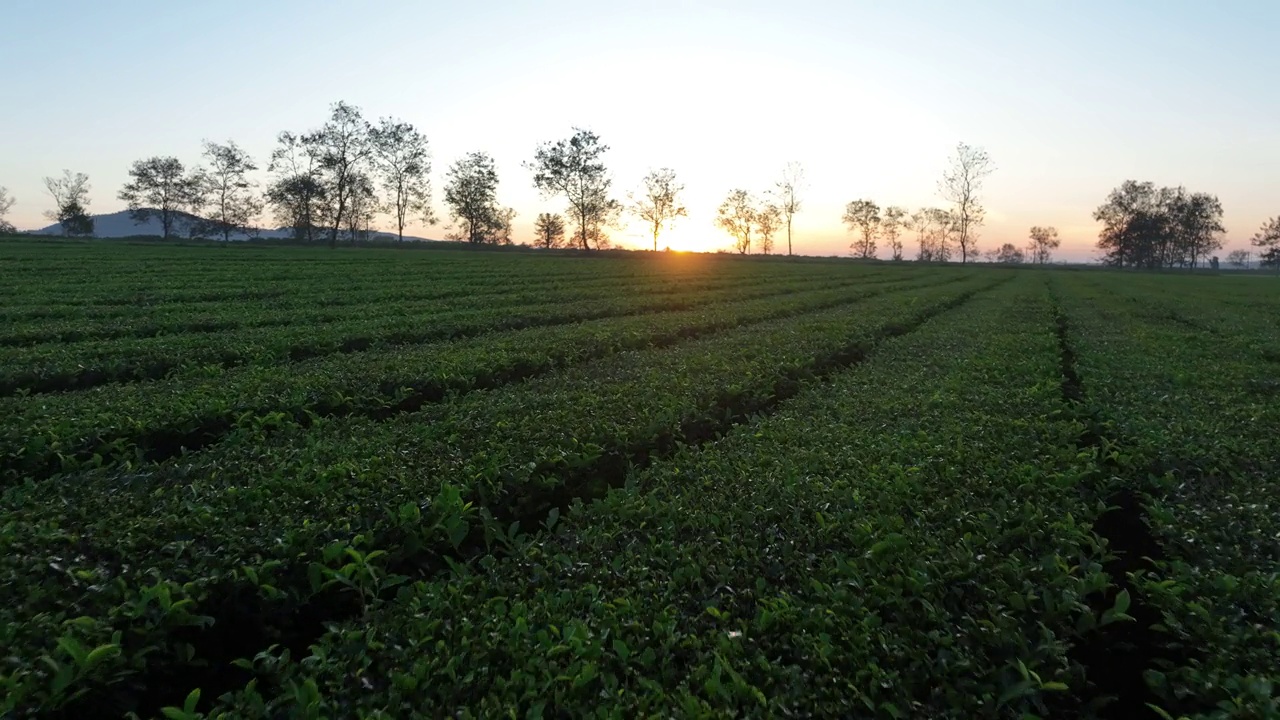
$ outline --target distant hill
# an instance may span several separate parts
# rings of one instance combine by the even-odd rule
[[[115,238],[142,235],[162,235],[162,227],[158,218],[153,218],[146,223],[138,224],[130,217],[128,211],[121,211],[116,213],[93,215],[94,225],[94,237]],[[31,232],[41,235],[63,235],[62,223],[56,223],[47,227]],[[178,213],[184,223],[198,218],[186,213]]]
[[[127,210],[114,213],[94,215],[94,237],[103,238],[118,238],[138,236],[163,236],[162,226],[158,217],[153,217],[143,224],[135,223]],[[290,229],[261,229],[256,237],[264,239],[288,239],[293,235]],[[190,222],[200,219],[188,213],[177,213],[179,221],[174,234],[185,238]],[[61,223],[56,223],[29,233],[38,235],[63,235]],[[374,239],[396,239],[394,233],[374,232]],[[427,241],[431,239],[405,235],[405,241]],[[251,239],[243,234],[233,234],[231,239],[243,241]]]

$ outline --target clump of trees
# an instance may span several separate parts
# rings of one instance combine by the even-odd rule
[[[1248,266],[1252,259],[1252,255],[1248,250],[1240,249],[1236,249],[1229,252],[1227,256],[1227,261],[1229,265],[1238,268],[1244,268]]]
[[[568,204],[568,214],[578,224],[571,239],[573,245],[584,250],[606,248],[609,240],[604,228],[616,222],[623,206],[610,196],[612,181],[602,159],[608,148],[593,131],[575,128],[569,138],[543,144],[537,148],[533,161],[525,165],[534,172],[534,186],[546,196],[563,196]]]
[[[328,121],[316,130],[301,134],[280,132],[268,169],[274,177],[266,192],[266,203],[274,209],[278,222],[293,229],[295,238],[307,242],[326,235],[332,247],[341,237],[353,241],[371,236],[374,217],[386,211],[396,225],[397,238],[403,241],[405,225],[415,216],[428,226],[437,222],[431,206],[430,156],[427,138],[410,123],[384,117],[376,127],[364,119],[360,109],[344,102],[332,104]],[[385,199],[377,193],[379,185],[385,194]]]
[[[850,245],[854,257],[869,259],[876,257],[879,239],[887,241],[890,249],[892,260],[903,261],[903,244],[901,238],[904,230],[909,229],[912,221],[908,218],[906,209],[898,206],[890,206],[882,209],[874,201],[862,199],[848,203],[842,219],[851,232],[855,234],[855,239]]]
[[[992,252],[992,261],[1004,264],[1021,264],[1025,261],[1026,257],[1022,249],[1011,243],[1006,242]]]
[[[54,209],[45,212],[45,217],[60,224],[64,236],[88,236],[94,233],[94,220],[88,213],[89,200],[88,195],[90,188],[88,175],[81,173],[73,174],[68,170],[64,170],[62,178],[48,177],[43,179],[47,190],[54,202]]]
[[[938,184],[939,194],[952,205],[949,209],[926,207],[909,214],[906,209],[898,206],[880,207],[875,201],[864,199],[852,201],[846,205],[842,221],[856,237],[849,248],[855,257],[868,259],[876,257],[881,239],[886,242],[893,260],[900,261],[905,258],[904,235],[913,232],[918,248],[915,260],[923,262],[947,262],[952,259],[954,250],[958,248],[962,264],[977,256],[977,230],[986,220],[981,195],[984,180],[994,172],[995,168],[989,156],[984,150],[959,142]]]
[[[266,193],[266,201],[275,211],[277,220],[281,225],[292,229],[295,240],[311,242],[322,225],[328,202],[326,183],[322,181],[317,148],[304,137],[285,130],[277,136],[277,147],[272,153],[268,169],[275,176]]]
[[[342,238],[353,240],[370,237],[375,217],[384,213],[390,217],[402,242],[406,225],[415,218],[427,225],[435,224],[430,178],[431,160],[427,138],[410,123],[385,117],[375,126],[364,120],[361,109],[341,101],[331,105],[328,120],[318,128],[307,133],[281,132],[266,169],[273,175],[263,194],[249,176],[259,168],[250,155],[234,143],[203,143],[206,166],[188,169],[176,157],[154,157],[136,161],[130,170],[130,181],[118,192],[136,223],[159,219],[163,237],[171,237],[183,222],[195,215],[190,234],[228,239],[237,234],[252,235],[256,217],[269,206],[281,226],[291,228],[295,239],[309,242],[326,238],[332,247]],[[484,237],[505,237],[509,240],[510,220],[515,211],[497,209],[483,225]],[[64,200],[66,181],[60,180],[55,197],[61,214],[70,207]]]
[[[918,248],[916,259],[921,262],[946,262],[950,260],[952,243],[958,225],[952,212],[938,208],[921,208],[912,214],[908,220],[907,229],[915,233]]]
[[[909,221],[906,208],[898,206],[890,206],[885,208],[881,216],[879,228],[881,237],[888,242],[891,253],[891,260],[896,261],[904,261],[902,234],[907,229]]]
[[[752,250],[754,237],[759,241],[758,247],[763,254],[771,254],[775,235],[783,225],[785,214],[781,206],[758,198],[746,190],[738,188],[731,191],[717,210],[716,225],[733,237],[733,249],[740,254],[749,254]]]
[[[1104,225],[1097,244],[1107,264],[1119,267],[1152,268],[1195,267],[1223,245],[1222,207],[1217,197],[1204,193],[1191,193],[1182,188],[1156,187],[1153,183],[1129,180],[1111,192],[1106,201],[1094,212],[1094,218]]]
[[[203,142],[203,164],[189,169],[176,156],[158,156],[135,161],[118,195],[138,224],[158,218],[164,238],[172,237],[188,219],[192,235],[229,238],[254,233],[255,220],[266,208],[301,241],[368,238],[377,215],[389,216],[401,241],[410,222],[437,223],[432,204],[431,155],[427,137],[410,123],[386,117],[371,125],[356,106],[337,101],[324,124],[307,133],[281,132],[266,169],[272,177],[262,193],[250,176],[259,169],[253,158],[234,142]],[[977,255],[1002,263],[1048,263],[1062,242],[1055,227],[1032,226],[1025,248],[1008,243],[980,254],[976,231],[984,224],[983,183],[996,169],[986,151],[962,142],[956,146],[938,183],[938,192],[950,205],[909,210],[861,198],[847,204],[841,219],[855,237],[850,247],[856,258],[873,258],[886,248],[894,261],[905,260],[905,245],[914,238],[917,261],[929,262],[967,261]],[[1223,208],[1217,196],[1130,180],[1113,190],[1092,216],[1103,225],[1097,244],[1108,265],[1139,268],[1197,267],[1206,261],[1216,267],[1216,251],[1223,247]],[[569,137],[539,145],[527,167],[534,172],[534,186],[545,195],[566,201],[565,215],[541,212],[534,223],[536,246],[596,249],[608,246],[607,227],[615,226],[625,206],[611,197],[612,180],[603,159],[609,149],[593,131],[575,128]],[[497,201],[498,174],[492,156],[474,151],[455,161],[448,169],[443,199],[453,224],[447,237],[474,243],[511,244],[515,211]],[[742,188],[732,190],[718,208],[715,224],[733,237],[733,249],[740,253],[772,253],[775,239],[785,229],[789,256],[793,251],[793,220],[802,207],[803,168],[790,162],[772,187],[759,197]],[[642,221],[656,251],[663,233],[689,212],[682,201],[685,187],[669,167],[649,171],[625,208]],[[55,207],[44,214],[68,235],[92,235],[87,174],[66,172],[43,180]],[[1280,268],[1280,217],[1269,219],[1251,240],[1263,265]],[[15,200],[0,186],[0,232],[15,231],[5,217]],[[1240,268],[1252,261],[1249,251],[1235,249],[1226,260]]]
[[[1029,230],[1030,242],[1028,249],[1031,263],[1046,264],[1051,260],[1053,250],[1057,249],[1062,244],[1055,227],[1033,226]]]

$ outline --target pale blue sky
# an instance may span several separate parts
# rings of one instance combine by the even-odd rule
[[[1089,258],[1097,233],[1090,215],[1110,189],[1129,177],[1216,193],[1225,205],[1228,247],[1242,247],[1265,218],[1280,213],[1280,97],[1273,90],[1280,73],[1280,2],[1079,1],[711,2],[329,2],[277,0],[199,2],[0,0],[0,67],[5,68],[5,111],[0,117],[0,180],[18,199],[9,219],[21,228],[39,227],[48,202],[40,179],[66,168],[91,175],[93,212],[122,209],[115,197],[132,160],[162,153],[196,163],[202,139],[236,139],[264,164],[279,130],[307,131],[322,122],[330,102],[342,99],[361,107],[369,119],[396,115],[425,130],[433,146],[436,195],[447,164],[469,150],[492,152],[501,172],[500,201],[517,209],[517,239],[526,239],[537,212],[562,209],[560,201],[541,199],[522,165],[539,142],[566,136],[574,125],[592,128],[613,148],[608,155],[619,196],[636,187],[648,167],[671,166],[685,181],[690,215],[673,234],[673,246],[716,248],[730,243],[711,223],[717,204],[732,187],[765,191],[788,160],[801,161],[808,174],[807,206],[797,218],[797,249],[816,254],[844,253],[850,240],[838,221],[845,202],[861,198],[913,207],[940,203],[935,185],[949,151],[961,140],[986,148],[998,167],[985,192],[990,215],[980,245],[1023,241],[1033,223],[1059,226],[1069,258]],[[440,237],[441,227],[411,231]]]

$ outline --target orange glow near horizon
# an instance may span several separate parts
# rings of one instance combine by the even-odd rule
[[[666,229],[659,235],[658,249],[662,250],[668,247],[674,251],[711,252],[717,248],[714,231],[709,231],[700,230],[686,223],[678,223]],[[647,237],[650,241],[645,247],[652,249],[652,239]]]

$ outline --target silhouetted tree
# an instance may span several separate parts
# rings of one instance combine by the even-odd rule
[[[1059,238],[1057,229],[1053,227],[1033,226],[1029,230],[1030,240],[1031,263],[1044,264],[1050,262],[1052,251],[1060,246],[1061,242]]]
[[[958,144],[955,153],[949,160],[949,165],[938,185],[942,197],[952,203],[955,229],[955,239],[961,249],[962,263],[967,262],[968,258],[976,249],[976,228],[983,225],[985,210],[981,203],[980,194],[983,180],[993,172],[995,168],[986,152],[979,148],[972,147],[962,142]]]
[[[622,205],[609,197],[611,181],[601,158],[610,147],[602,144],[596,134],[588,130],[574,128],[574,134],[568,139],[543,144],[537,149],[533,163],[527,165],[534,173],[534,185],[546,196],[562,194],[569,203],[569,212],[579,225],[573,239],[582,249],[589,249],[593,243],[598,247],[607,239],[602,228],[613,221],[620,211]]]
[[[782,224],[782,212],[779,206],[768,203],[757,209],[756,216],[756,228],[759,238],[759,245],[762,253],[768,255],[772,253],[774,242],[773,238]]]
[[[1005,243],[995,252],[994,261],[1007,264],[1020,264],[1024,262],[1025,258],[1023,251],[1012,243]]]
[[[535,245],[545,248],[559,247],[564,241],[565,228],[563,219],[559,214],[545,213],[540,213],[535,222]]]
[[[775,185],[774,194],[786,225],[788,256],[792,255],[792,225],[794,215],[801,210],[801,202],[799,196],[802,187],[804,174],[802,166],[797,162],[791,162],[785,167],[781,178]]]
[[[61,213],[57,218],[63,229],[64,235],[75,236],[90,236],[94,234],[95,223],[93,218],[88,214],[86,209],[77,201],[73,200],[64,206]]]
[[[741,254],[749,254],[752,242],[751,237],[757,222],[756,200],[744,189],[734,189],[717,210],[716,224],[734,237],[734,249]]]
[[[514,218],[518,215],[514,208],[507,207],[499,209],[496,215],[495,223],[491,232],[491,243],[502,245],[513,245],[512,235]]]
[[[1146,264],[1154,267],[1161,262],[1160,250],[1165,232],[1164,226],[1165,218],[1161,209],[1161,198],[1153,183],[1130,181],[1113,190],[1104,203],[1094,212],[1094,219],[1104,224],[1097,245],[1104,253],[1105,260],[1110,264],[1122,267]]]
[[[295,240],[310,242],[315,239],[315,232],[320,226],[327,200],[327,190],[321,178],[319,159],[320,148],[305,136],[299,136],[286,131],[279,134],[277,140],[278,146],[272,155],[269,170],[277,176],[267,190],[267,201],[275,208],[278,221],[293,229]]]
[[[1276,267],[1280,271],[1280,216],[1267,220],[1251,240],[1252,245],[1267,249],[1260,253],[1260,260],[1264,266]]]
[[[130,216],[136,224],[146,223],[154,217],[159,219],[163,238],[170,238],[182,214],[193,211],[198,204],[200,179],[197,174],[188,174],[183,165],[177,158],[156,156],[135,162],[128,172],[131,179],[118,194],[118,198],[127,203]]]
[[[377,169],[388,195],[388,208],[396,223],[398,240],[403,241],[405,225],[411,215],[419,215],[427,226],[433,225],[436,221],[431,204],[431,190],[430,179],[431,161],[427,139],[411,124],[384,118],[371,130],[370,137],[374,150]]]
[[[15,227],[4,218],[16,200],[5,187],[0,187],[0,233],[11,233],[15,232]]]
[[[1238,268],[1244,268],[1250,263],[1251,255],[1249,251],[1241,249],[1236,249],[1229,252],[1227,258],[1227,262],[1231,265]]]
[[[306,142],[316,149],[317,164],[327,188],[330,241],[330,247],[335,246],[341,229],[349,225],[345,225],[353,194],[364,190],[356,185],[355,176],[366,170],[366,164],[373,152],[373,145],[370,139],[370,126],[357,108],[340,101],[331,106],[329,120],[318,130],[307,135]]]
[[[901,237],[904,229],[908,222],[906,209],[899,206],[890,206],[885,208],[882,214],[880,228],[880,234],[889,244],[893,261],[903,261],[903,243]]]
[[[485,152],[472,152],[455,162],[448,171],[444,191],[444,202],[449,207],[451,218],[460,225],[456,237],[471,243],[491,242],[501,220],[501,211],[497,204],[496,195],[498,177],[493,159]]]
[[[917,260],[923,262],[947,262],[950,258],[950,243],[954,234],[955,220],[951,212],[938,208],[922,208],[911,215],[910,228],[915,232],[919,246]]]
[[[1223,246],[1222,236],[1226,231],[1222,223],[1223,209],[1217,197],[1204,193],[1187,193],[1181,188],[1177,188],[1172,195],[1169,212],[1173,215],[1172,227],[1176,236],[1174,242],[1176,257],[1180,264],[1188,264],[1193,268],[1198,266],[1201,260]]]
[[[929,245],[931,216],[926,209],[922,208],[913,213],[908,219],[906,225],[907,229],[915,233],[918,246],[916,261],[927,262],[932,259]]]
[[[203,154],[209,166],[196,176],[198,180],[196,191],[201,199],[199,204],[209,209],[199,225],[200,234],[220,235],[227,242],[232,234],[248,234],[251,230],[252,222],[263,209],[263,201],[255,195],[256,184],[248,178],[248,173],[258,170],[250,155],[233,141],[222,144],[205,141]]]
[[[667,168],[652,170],[644,178],[644,188],[640,196],[631,195],[633,213],[646,223],[652,234],[654,251],[657,251],[660,233],[666,224],[672,222],[678,217],[683,217],[688,214],[679,197],[685,187],[676,181],[675,171]]]
[[[72,173],[65,169],[62,178],[44,177],[44,183],[55,204],[54,209],[44,212],[45,217],[61,224],[64,235],[78,236],[83,235],[91,235],[93,231],[93,220],[88,214],[88,193],[90,188],[88,175],[81,173]]]
[[[365,172],[355,172],[349,176],[349,206],[345,216],[346,233],[352,241],[361,240],[368,241],[372,235],[372,223],[380,208],[373,178]]]
[[[1216,197],[1201,193],[1189,193],[1183,188],[1157,188],[1150,182],[1126,181],[1109,195],[1105,203],[1095,211],[1094,218],[1104,225],[1097,244],[1108,264],[1123,267],[1156,268],[1196,265],[1201,257],[1222,246],[1221,236],[1225,231],[1221,223],[1222,206]]]
[[[877,244],[876,240],[881,222],[878,204],[869,200],[856,200],[848,203],[842,219],[852,233],[861,233],[850,246],[855,257],[870,259],[876,256]]]

